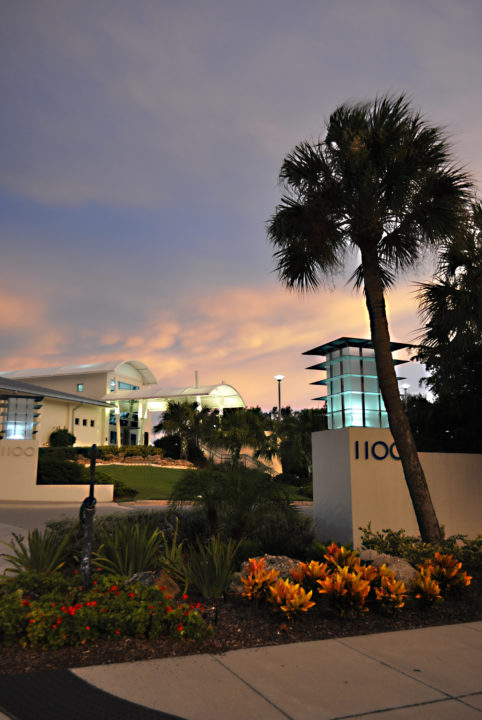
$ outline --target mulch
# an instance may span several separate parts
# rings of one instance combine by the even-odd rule
[[[482,621],[482,571],[466,569],[473,578],[471,585],[459,596],[449,597],[438,606],[422,609],[412,597],[408,599],[405,608],[395,616],[385,616],[372,611],[357,617],[338,617],[331,611],[326,596],[317,601],[317,606],[302,616],[289,621],[272,611],[270,606],[263,605],[257,606],[238,595],[229,595],[218,604],[218,618],[213,635],[196,641],[167,638],[150,641],[143,638],[125,638],[92,642],[88,645],[56,649],[22,648],[18,646],[1,647],[0,658],[0,675],[13,675],[86,666],[207,653],[218,654],[237,649],[248,648],[411,629],[429,626]],[[210,620],[214,620],[214,612],[209,608]]]

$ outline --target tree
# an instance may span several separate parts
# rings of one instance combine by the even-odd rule
[[[187,460],[190,444],[198,449],[202,431],[202,423],[209,411],[206,409],[198,410],[197,403],[181,403],[173,401],[169,401],[168,406],[162,417],[161,421],[153,428],[155,432],[162,432],[168,436],[179,436],[181,444],[181,448],[180,457]]]
[[[388,416],[389,426],[397,446],[422,538],[435,543],[441,539],[440,529],[409,425],[403,409],[393,364],[385,302],[385,291],[394,281],[397,274],[416,264],[424,250],[456,235],[463,222],[471,185],[466,173],[452,164],[449,143],[441,130],[425,121],[403,96],[383,96],[372,102],[339,106],[329,119],[324,140],[300,143],[283,161],[279,178],[285,189],[281,201],[268,224],[268,236],[274,247],[279,277],[286,286],[304,291],[317,288],[323,280],[342,268],[349,252],[355,251],[361,261],[352,278],[358,287],[363,284],[380,387]]]
[[[482,416],[482,204],[473,203],[465,233],[456,237],[442,249],[437,270],[432,281],[419,286],[420,313],[425,325],[416,359],[426,364],[429,375],[425,382],[436,396],[435,407],[446,420],[444,434],[446,440],[454,451],[479,452]]]
[[[268,417],[263,414],[260,408],[235,408],[226,410],[223,415],[212,415],[210,429],[204,434],[203,439],[207,446],[213,449],[222,449],[227,451],[231,456],[232,465],[239,465],[242,447],[249,447],[253,449],[255,459],[261,456],[269,458],[275,453],[269,442],[270,438],[267,433],[271,426]]]

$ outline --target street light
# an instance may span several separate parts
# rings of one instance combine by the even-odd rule
[[[278,375],[274,376],[274,378],[278,383],[278,420],[281,421],[281,382],[284,378],[286,376],[282,375]]]
[[[407,391],[410,386],[409,384],[405,383],[404,382],[401,386],[404,392],[404,402],[405,410],[407,407]]]

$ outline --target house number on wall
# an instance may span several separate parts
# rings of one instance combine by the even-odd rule
[[[355,443],[355,459],[368,459],[372,457],[377,460],[383,460],[389,456],[395,460],[400,460],[400,458],[396,452],[396,446],[394,442],[390,445],[382,441],[376,441],[370,445],[368,441],[361,443],[357,440]]]

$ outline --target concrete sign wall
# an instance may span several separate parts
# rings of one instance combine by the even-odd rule
[[[332,539],[338,542],[353,542],[357,548],[361,545],[359,527],[366,527],[370,521],[372,530],[377,531],[387,528],[398,530],[402,528],[409,534],[418,535],[418,526],[396,448],[389,429],[351,428],[313,433],[313,514],[318,538],[323,541]],[[439,522],[444,525],[446,536],[459,533],[474,537],[482,532],[482,455],[464,454],[420,453],[420,457]]]
[[[0,500],[19,501],[74,502],[82,502],[88,494],[89,486],[84,484],[80,485],[36,485],[38,458],[38,440],[10,440],[2,439],[0,443]],[[98,502],[113,502],[113,485],[95,485],[95,495]]]

